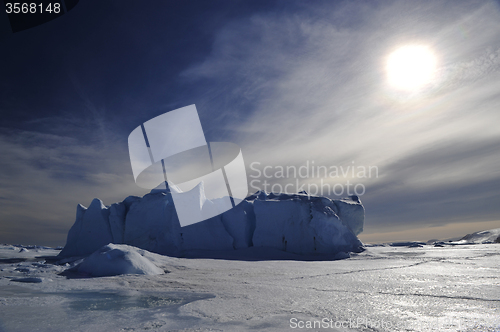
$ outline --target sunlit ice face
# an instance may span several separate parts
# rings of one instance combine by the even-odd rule
[[[399,90],[412,91],[420,89],[430,83],[434,78],[437,62],[435,54],[429,47],[421,45],[408,45],[400,47],[391,53],[387,59],[386,70],[388,81],[391,87]]]

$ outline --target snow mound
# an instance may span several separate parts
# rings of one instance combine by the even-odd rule
[[[500,228],[495,229],[487,230],[486,230],[473,233],[465,236],[457,242],[460,243],[480,244],[491,243],[500,243]]]
[[[125,274],[131,274],[154,275],[162,274],[165,272],[144,256],[144,251],[134,247],[126,245],[109,244],[104,246],[83,260],[74,270],[82,274],[94,277],[111,276]]]
[[[78,204],[75,224],[69,230],[66,245],[59,254],[59,258],[87,256],[109,243],[130,245],[159,254],[180,257],[194,251],[228,251],[253,247],[268,247],[298,254],[321,254],[334,255],[340,252],[358,252],[362,250],[362,244],[356,236],[363,230],[364,216],[364,209],[358,197],[354,196],[339,200],[334,200],[324,197],[310,196],[305,193],[291,194],[279,194],[258,192],[250,196],[228,211],[192,225],[181,227],[170,189],[162,189],[156,188],[142,198],[130,196],[122,202],[106,206],[98,199],[94,199],[88,209]],[[204,197],[199,198],[211,202]]]

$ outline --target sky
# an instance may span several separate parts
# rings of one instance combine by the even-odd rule
[[[86,0],[58,19],[1,39],[0,102],[0,243],[64,245],[79,203],[87,207],[95,196],[108,205],[132,195],[142,196],[149,191],[134,184],[127,144],[128,135],[141,123],[166,112],[195,103],[207,141],[236,143],[242,150],[251,192],[262,188],[265,180],[276,189],[291,184],[290,188],[311,190],[326,183],[338,191],[322,193],[332,198],[347,196],[348,180],[366,208],[365,229],[359,238],[365,242],[445,239],[500,226],[500,4],[494,1],[193,1],[114,1]],[[431,50],[437,63],[432,78],[416,90],[402,90],[388,82],[387,62],[393,51],[408,45],[422,45]],[[279,174],[280,167],[311,172],[321,165],[330,171],[322,176]]]

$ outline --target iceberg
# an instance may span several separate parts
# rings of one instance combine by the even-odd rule
[[[69,231],[67,238],[67,243],[61,252],[61,256],[83,256],[90,255],[99,248],[114,241],[111,231],[110,220],[110,208],[105,206],[102,201],[96,198],[91,203],[89,207],[87,208],[80,204],[77,206],[76,221]]]
[[[59,254],[60,258],[88,256],[109,244],[120,244],[132,246],[163,255],[182,257],[188,252],[199,251],[231,251],[253,247],[272,248],[296,254],[311,255],[319,254],[334,255],[342,253],[363,251],[363,245],[356,236],[363,230],[364,218],[364,208],[358,197],[354,196],[338,200],[317,196],[311,196],[303,192],[296,194],[276,194],[261,191],[247,197],[232,209],[195,224],[181,227],[172,195],[176,193],[176,189],[171,183],[161,188],[157,187],[143,197],[130,196],[121,202],[106,206],[99,199],[95,198],[87,209],[81,205],[77,206],[76,220],[68,233],[66,245]],[[195,190],[202,204],[216,207],[219,202],[203,197],[203,190]]]

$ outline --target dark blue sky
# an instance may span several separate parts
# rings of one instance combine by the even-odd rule
[[[202,61],[210,53],[216,31],[229,21],[242,19],[258,12],[275,10],[281,6],[272,1],[151,1],[146,3],[115,1],[82,1],[75,10],[58,19],[32,29],[18,33],[3,41],[3,54],[1,102],[3,119],[8,127],[31,130],[29,121],[38,118],[61,116],[89,117],[82,110],[89,101],[98,109],[105,108],[104,120],[114,122],[120,121],[125,133],[131,128],[157,114],[159,105],[172,104],[183,105],[183,99],[198,99],[199,92],[179,79],[179,74],[191,64]]]
[[[457,235],[486,228],[500,227],[500,147],[499,115],[500,13],[497,2],[443,1],[414,2],[410,1],[209,1],[81,1],[75,8],[58,19],[0,40],[2,45],[0,75],[0,154],[0,242],[63,245],[67,231],[74,221],[76,203],[87,205],[97,196],[108,205],[129,196],[147,193],[133,182],[127,148],[127,135],[138,125],[162,113],[196,103],[207,140],[236,142],[242,149],[250,180],[256,174],[249,166],[300,166],[314,161],[316,166],[377,166],[379,177],[325,178],[331,183],[359,182],[367,189],[361,199],[366,207],[365,241],[421,239]],[[439,62],[436,76],[421,92],[402,92],[387,86],[385,68],[386,56],[399,47],[412,44],[425,45],[434,51]],[[275,184],[295,183],[296,178],[267,180]],[[320,179],[298,179],[303,183],[318,183]]]

